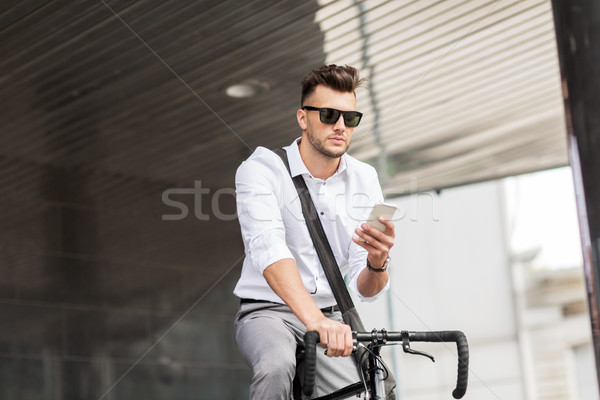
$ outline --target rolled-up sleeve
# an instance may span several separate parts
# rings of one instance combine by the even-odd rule
[[[294,258],[286,243],[285,234],[285,229],[276,195],[277,189],[273,179],[272,172],[266,165],[254,160],[248,160],[240,165],[236,174],[236,198],[238,217],[247,257],[251,260],[252,265],[261,275],[268,266],[280,260],[288,258]]]
[[[348,260],[349,266],[348,276],[349,280],[348,285],[358,296],[361,301],[373,301],[380,297],[383,293],[389,289],[389,280],[384,288],[380,292],[373,296],[367,297],[362,295],[359,291],[357,285],[358,276],[359,276],[362,270],[366,268],[367,258],[368,252],[363,248],[352,241],[349,247],[349,256]],[[383,196],[376,172],[373,170],[374,177],[370,180],[372,183],[370,189],[365,192],[369,194],[368,203],[360,206],[365,210],[361,221],[366,221],[371,209],[373,205],[383,202]]]

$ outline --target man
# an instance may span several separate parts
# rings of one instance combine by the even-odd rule
[[[304,333],[308,330],[318,331],[322,347],[327,347],[327,355],[318,351],[315,395],[320,396],[360,380],[352,352],[351,328],[342,322],[341,312],[334,310],[335,300],[311,240],[294,184],[280,157],[268,149],[259,147],[238,169],[236,176],[236,190],[238,213],[246,254],[240,279],[234,291],[241,301],[234,328],[236,341],[243,358],[253,370],[250,399],[290,399],[295,368],[296,347],[302,343]],[[354,129],[363,114],[357,113],[355,89],[362,83],[355,68],[346,66],[329,65],[314,69],[303,81],[301,107],[295,114],[303,135],[286,148],[293,177],[300,174],[304,178],[341,272],[349,277],[349,285],[363,300],[373,299],[387,287],[389,252],[394,242],[394,228],[392,222],[382,220],[386,228],[383,233],[366,224],[359,225],[373,205],[384,200],[375,169],[346,154]]]

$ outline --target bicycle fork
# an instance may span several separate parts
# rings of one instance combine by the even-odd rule
[[[380,346],[375,346],[372,350],[373,356],[369,358],[369,369],[371,396],[367,392],[365,395],[365,400],[385,400],[386,394],[384,382],[385,378],[384,373],[384,367],[380,360]]]

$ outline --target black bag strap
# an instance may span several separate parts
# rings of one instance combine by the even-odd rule
[[[291,178],[297,190],[301,203],[303,215],[307,223],[308,229],[316,251],[334,295],[337,303],[344,318],[344,322],[348,324],[356,331],[365,331],[364,327],[348,291],[323,228],[315,207],[303,177],[299,175]],[[388,376],[385,382],[385,389],[387,394],[386,399],[391,400],[395,399],[395,395],[393,391],[396,385],[395,379],[389,371]],[[282,149],[277,149],[273,151],[279,155],[291,176],[291,172],[286,151]],[[366,369],[366,358],[363,358],[364,348],[359,348],[354,356],[360,372],[359,365],[362,361]]]
[[[307,224],[310,235],[328,281],[340,310],[342,314],[355,307],[340,271],[313,202],[303,177],[300,175],[292,178],[301,202],[302,212]],[[282,149],[277,149],[273,151],[281,157],[291,177],[291,172],[286,151]]]

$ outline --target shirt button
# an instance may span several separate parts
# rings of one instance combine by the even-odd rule
[[[320,212],[321,215],[324,215],[324,212]]]

